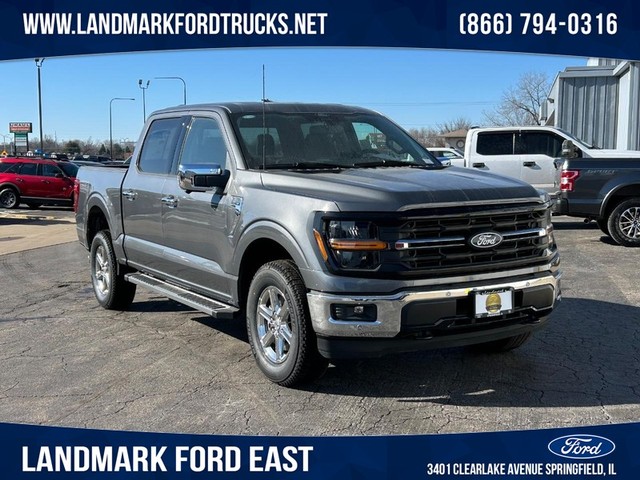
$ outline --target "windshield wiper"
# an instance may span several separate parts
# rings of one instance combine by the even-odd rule
[[[351,165],[356,168],[365,168],[388,167],[402,167],[425,168],[429,168],[435,166],[435,165],[412,163],[400,160],[388,160],[383,159],[379,160],[366,162],[358,162]]]
[[[343,165],[327,162],[296,162],[294,163],[289,163],[265,165],[265,169],[301,169],[305,170],[318,169],[342,169],[346,167]]]

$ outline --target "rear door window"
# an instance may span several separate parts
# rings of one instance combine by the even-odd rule
[[[514,155],[514,136],[513,132],[488,132],[486,133],[479,133],[477,141],[477,153],[483,155]]]

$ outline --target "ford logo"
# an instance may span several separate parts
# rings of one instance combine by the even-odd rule
[[[606,456],[615,450],[615,444],[607,438],[595,435],[585,434],[577,434],[575,435],[569,435],[557,438],[551,441],[548,445],[549,451],[558,456],[570,459],[593,459]]]
[[[493,232],[485,232],[474,235],[469,241],[472,246],[476,248],[483,249],[495,247],[499,245],[503,242],[503,237],[499,233]]]

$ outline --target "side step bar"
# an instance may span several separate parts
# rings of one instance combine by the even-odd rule
[[[153,291],[178,302],[186,305],[215,318],[226,319],[231,319],[238,308],[213,300],[204,296],[187,290],[160,280],[142,273],[130,273],[125,275],[125,280]]]

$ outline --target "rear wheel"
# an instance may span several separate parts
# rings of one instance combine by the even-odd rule
[[[258,270],[251,283],[247,301],[247,328],[249,340],[256,362],[264,374],[273,382],[289,387],[307,380],[312,380],[323,374],[329,362],[318,353],[315,334],[312,328],[306,298],[306,289],[296,265],[291,260],[277,260],[264,265]]]
[[[10,187],[4,187],[0,192],[0,207],[5,208],[12,209],[18,207],[20,202],[20,196],[18,192],[14,188]]]
[[[498,340],[483,343],[471,346],[474,351],[485,353],[500,353],[509,351],[518,348],[528,341],[532,334],[530,331],[522,334]]]
[[[622,202],[615,207],[608,218],[608,229],[611,236],[618,244],[629,247],[640,247],[640,198],[632,198]]]
[[[123,310],[130,306],[135,295],[136,289],[136,285],[125,281],[123,273],[117,273],[117,261],[113,249],[110,235],[108,230],[102,230],[96,234],[91,244],[90,257],[92,282],[95,295],[100,305],[106,309]]]

